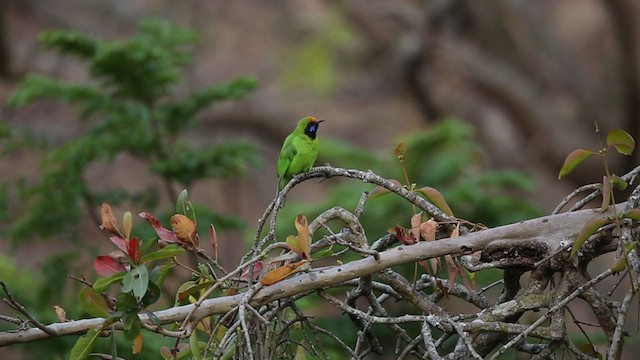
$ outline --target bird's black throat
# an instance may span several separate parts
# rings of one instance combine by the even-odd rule
[[[312,139],[312,140],[316,138],[316,133],[318,129],[319,123],[322,121],[316,121],[314,122],[309,122],[305,128],[304,133]]]
[[[308,126],[304,128],[304,133],[313,140],[314,139],[316,138],[316,133],[318,130],[318,122],[311,122],[306,125]]]

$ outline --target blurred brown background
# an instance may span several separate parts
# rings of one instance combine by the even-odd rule
[[[123,38],[133,33],[139,21],[151,17],[165,18],[196,30],[203,36],[181,90],[186,92],[249,73],[258,77],[258,89],[243,100],[217,105],[204,116],[205,131],[193,134],[195,142],[237,137],[249,139],[260,147],[265,164],[240,181],[213,181],[197,185],[191,196],[221,212],[241,216],[250,226],[256,222],[275,192],[275,162],[283,139],[301,116],[314,115],[329,120],[320,128],[320,137],[334,137],[376,152],[389,152],[402,136],[451,115],[475,126],[489,165],[496,168],[516,168],[533,176],[538,183],[535,201],[548,212],[577,185],[600,180],[602,163],[590,160],[566,181],[555,180],[564,157],[574,148],[599,146],[593,123],[597,122],[603,131],[619,126],[640,139],[639,2],[630,0],[515,0],[481,1],[469,0],[393,1],[371,0],[287,0],[275,2],[254,0],[219,1],[7,0],[0,1],[0,99],[5,99],[25,73],[38,72],[80,83],[88,78],[79,65],[42,48],[36,40],[41,31],[56,28],[84,31],[107,39]],[[12,127],[28,127],[63,142],[79,132],[74,110],[58,103],[40,102],[22,109],[1,108],[0,116]],[[120,157],[110,166],[92,168],[86,176],[94,186],[143,186],[150,181],[134,158]],[[20,153],[0,160],[0,178],[9,174],[29,174],[35,165],[35,154]],[[15,252],[20,261],[34,266],[51,251],[51,243],[4,249]],[[611,157],[613,171],[620,174],[638,164],[638,151],[633,158]],[[104,242],[104,237],[88,222],[86,236]],[[323,194],[296,192],[297,199],[315,199]],[[59,243],[54,246],[58,251],[72,245]],[[247,234],[229,234],[229,238],[242,239]],[[239,247],[230,264],[236,263]]]

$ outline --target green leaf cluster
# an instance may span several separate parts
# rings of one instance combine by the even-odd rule
[[[260,158],[255,148],[246,142],[232,141],[212,146],[195,144],[183,135],[198,124],[199,114],[219,101],[242,99],[256,87],[256,80],[248,76],[236,78],[225,83],[208,86],[179,98],[174,92],[183,79],[182,70],[191,60],[193,47],[198,38],[195,32],[162,20],[148,20],[141,24],[137,33],[123,40],[104,40],[83,33],[61,30],[47,31],[39,37],[44,46],[59,53],[76,59],[84,66],[90,78],[87,83],[77,84],[38,74],[28,75],[9,98],[8,105],[21,108],[39,100],[51,100],[66,103],[77,109],[82,134],[64,143],[58,143],[45,134],[37,136],[27,131],[2,131],[3,137],[7,137],[0,154],[35,147],[41,155],[37,179],[24,180],[18,176],[0,184],[0,206],[9,202],[21,204],[7,223],[10,235],[17,240],[32,235],[45,237],[63,233],[71,235],[84,211],[107,199],[115,205],[125,201],[136,202],[152,210],[157,201],[159,190],[151,187],[134,192],[116,188],[95,193],[83,177],[91,165],[110,161],[124,153],[132,155],[148,164],[149,176],[160,176],[166,183],[185,188],[202,179],[215,177],[226,178],[243,174],[248,167],[260,165]]]

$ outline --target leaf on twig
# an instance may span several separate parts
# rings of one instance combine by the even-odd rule
[[[126,239],[130,238],[131,231],[132,227],[132,215],[130,211],[126,211],[123,216],[123,224],[124,236]]]
[[[261,281],[262,286],[269,286],[277,283],[283,280],[294,272],[307,262],[303,260],[295,263],[285,265],[272,270],[268,273],[265,276]]]
[[[123,279],[123,283],[121,291],[124,293],[132,292],[137,301],[140,301],[144,296],[147,291],[149,284],[149,276],[148,271],[145,265],[139,265],[126,274]]]
[[[309,234],[308,221],[306,217],[302,212],[296,218],[294,223],[296,228],[298,232],[298,244],[301,251],[301,255],[303,259],[310,259],[310,241]]]
[[[622,191],[623,191],[627,188],[628,184],[625,180],[618,176],[614,174],[611,178],[611,183],[615,189]]]
[[[252,274],[252,279],[255,280],[257,279],[264,268],[264,264],[262,261],[258,261],[253,265]],[[250,279],[249,278],[249,268],[251,267],[246,267],[248,268],[245,268],[240,278],[246,280]]]
[[[136,237],[134,237],[129,240],[128,253],[130,259],[136,264],[139,260],[139,239]]]
[[[149,262],[155,260],[170,258],[180,255],[185,252],[185,249],[175,244],[172,244],[153,252],[148,253],[144,255],[140,258],[140,262],[143,263]]]
[[[58,317],[59,322],[67,322],[69,321],[66,316],[66,311],[61,307],[57,305],[54,305],[54,311],[56,314],[57,319]]]
[[[124,253],[127,253],[128,251],[127,246],[127,242],[122,238],[118,236],[112,236],[108,239],[110,239],[110,241]]]
[[[626,155],[630,155],[633,151],[635,146],[635,142],[633,138],[630,134],[625,131],[621,129],[614,129],[609,131],[607,135],[607,144],[609,147],[613,147],[621,154]]]
[[[625,218],[628,218],[635,221],[639,221],[640,219],[640,209],[636,208],[626,211],[622,216]]]
[[[186,216],[181,214],[176,214],[171,217],[171,224],[175,234],[180,241],[188,246],[188,248],[193,249],[198,248],[199,243],[199,239],[197,235],[197,229],[196,224],[193,220]]]
[[[602,192],[602,202],[600,210],[600,212],[605,212],[609,206],[611,201],[611,190],[609,178],[605,175],[604,177],[603,175],[601,194]]]
[[[176,200],[176,213],[186,215],[186,210],[188,199],[188,191],[185,189],[183,189],[178,196]]]
[[[391,191],[384,187],[380,186],[376,186],[372,192],[371,190],[370,197],[372,198],[376,198],[389,193]],[[392,179],[387,180],[399,186],[400,187],[402,187],[402,185],[398,180]]]
[[[611,268],[611,269],[614,273],[618,273],[623,271],[627,268],[627,263],[626,254],[622,254],[624,255],[620,256]]]
[[[560,170],[558,177],[559,180],[565,177],[570,173],[582,162],[593,155],[595,155],[593,151],[585,149],[576,149],[569,154],[566,158]]]
[[[169,230],[163,227],[158,219],[153,215],[149,213],[145,212],[140,212],[139,216],[148,221],[153,228],[157,235],[158,235],[159,239],[167,242],[171,242],[175,243],[180,241],[176,235],[176,234]]]
[[[97,256],[94,260],[94,268],[99,275],[105,277],[113,275],[119,272],[126,271],[125,266],[110,256]]]
[[[134,339],[133,341],[132,348],[132,354],[137,354],[141,353],[143,345],[143,339],[142,334],[138,334]]]
[[[101,207],[101,215],[102,223],[100,229],[104,230],[112,234],[120,237],[124,237],[118,228],[117,221],[115,217],[109,204],[104,202]]]
[[[84,335],[79,338],[74,346],[71,351],[70,356],[70,360],[83,360],[87,358],[91,352],[94,346],[95,342],[99,336],[102,328],[92,328]]]
[[[101,292],[102,292],[106,291],[111,284],[119,281],[122,280],[125,275],[125,272],[119,272],[107,277],[102,277],[98,279],[94,282],[93,287],[96,291]]]
[[[402,163],[404,163],[405,158],[406,154],[406,147],[403,141],[394,148],[393,152],[397,159]]]
[[[407,230],[400,226],[401,225],[397,225],[393,228],[388,230],[388,234],[389,233],[396,236],[400,242],[406,245],[411,245],[415,243],[413,239],[410,234],[408,234]]]
[[[434,219],[430,219],[420,224],[420,234],[423,239],[428,242],[434,241],[436,237],[437,227],[437,223]],[[431,266],[432,274],[436,274],[440,267],[440,257],[434,257],[429,259],[430,266]]]
[[[585,224],[578,235],[573,245],[570,256],[573,257],[583,245],[588,238],[592,235],[596,233],[599,228],[612,221],[606,218],[599,218],[597,219],[592,219],[588,221]]]
[[[90,315],[94,317],[108,318],[110,315],[110,309],[103,295],[94,289],[95,288],[87,287],[82,289],[79,295],[80,302],[84,310]]]
[[[422,217],[422,212],[418,212],[420,213],[415,214],[412,216],[410,221],[411,227],[411,232],[410,230],[411,235],[415,242],[419,242],[420,240],[420,228]]]
[[[427,200],[440,209],[441,211],[450,216],[454,216],[452,211],[441,193],[437,189],[430,187],[426,186],[416,190],[415,191],[423,194]]]
[[[290,247],[291,251],[297,254],[302,254],[303,252],[302,248],[299,241],[298,237],[293,235],[289,235],[286,239],[286,244]]]

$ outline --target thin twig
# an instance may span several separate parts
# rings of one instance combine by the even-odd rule
[[[44,325],[37,320],[29,313],[25,307],[15,300],[9,291],[7,286],[4,281],[0,281],[0,285],[5,293],[6,295],[5,302],[14,309],[22,314],[27,317],[27,319],[39,329],[51,336],[56,336],[57,332]]]

